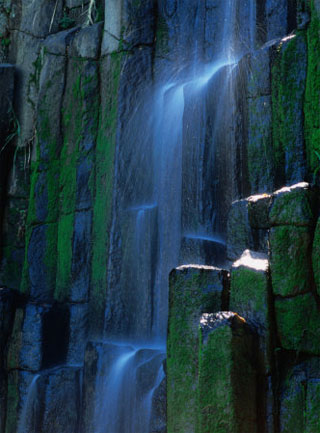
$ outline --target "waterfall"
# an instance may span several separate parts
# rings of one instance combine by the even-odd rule
[[[154,82],[135,89],[131,99],[134,107],[122,107],[124,121],[120,121],[115,177],[113,216],[108,267],[109,283],[105,319],[105,337],[108,345],[109,361],[104,361],[101,357],[98,377],[102,377],[96,385],[95,433],[149,433],[152,399],[153,394],[164,378],[163,366],[168,308],[168,275],[171,269],[183,263],[223,264],[225,257],[224,221],[226,205],[232,194],[232,175],[228,174],[233,147],[228,148],[234,137],[233,105],[234,101],[233,77],[236,72],[238,60],[254,47],[255,0],[246,0],[241,6],[237,0],[222,1],[217,12],[222,18],[217,28],[219,36],[215,44],[215,53],[209,62],[203,60],[203,33],[198,29],[192,46],[188,46],[181,36],[175,48],[182,58],[161,66]],[[228,196],[221,198],[221,185],[224,181]],[[240,23],[238,18],[245,13],[246,22]],[[198,0],[198,10],[203,11],[202,0]],[[195,25],[204,20],[200,13]],[[150,342],[160,347],[150,349]],[[178,8],[176,13],[188,13]]]

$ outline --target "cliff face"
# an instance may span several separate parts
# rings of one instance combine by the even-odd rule
[[[320,162],[320,38],[320,4],[318,0],[265,0],[234,2],[229,27],[225,25],[226,2],[214,0],[103,1],[67,0],[23,1],[5,0],[0,1],[1,104],[0,143],[1,246],[0,291],[1,362],[0,367],[0,433],[20,433],[19,419],[26,420],[28,431],[83,432],[92,431],[93,401],[101,361],[110,366],[112,361],[100,339],[150,339],[164,336],[167,318],[167,276],[172,267],[193,262],[205,265],[235,264],[225,270],[179,270],[171,275],[168,350],[168,431],[311,432],[317,431],[319,365],[319,296],[318,169]],[[241,57],[208,75],[198,65],[212,65],[227,42]],[[164,431],[164,381],[153,398],[153,432]],[[237,262],[246,249],[251,249],[252,263]],[[201,89],[190,77],[205,77]],[[302,182],[306,183],[285,191],[273,191]],[[189,397],[196,389],[198,394],[190,404]],[[268,193],[260,197],[245,199],[257,193]],[[220,313],[229,309],[240,315]],[[176,386],[188,376],[188,383]],[[210,383],[217,384],[213,393]]]

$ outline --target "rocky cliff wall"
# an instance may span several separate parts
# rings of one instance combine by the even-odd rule
[[[136,320],[128,302],[129,290],[119,296],[117,271],[125,255],[117,230],[112,224],[114,213],[118,215],[122,177],[116,176],[118,170],[125,174],[132,155],[119,136],[125,137],[127,123],[143,88],[170,70],[178,69],[181,56],[190,61],[190,52],[184,47],[193,46],[195,35],[204,41],[203,59],[212,59],[219,36],[219,2],[175,1],[112,1],[90,3],[82,0],[18,1],[0,1],[1,43],[1,150],[0,158],[2,236],[1,241],[1,299],[0,432],[17,433],[32,384],[38,395],[29,427],[35,431],[86,432],[93,412],[90,406],[100,350],[87,340],[102,336],[106,303],[111,307],[105,319],[110,327],[127,329]],[[192,316],[231,309],[247,320],[249,326],[236,316],[203,317],[200,338],[197,325],[187,333],[191,346],[174,353],[177,335],[169,334],[169,357],[184,358],[178,370],[168,361],[169,374],[187,376],[190,380],[186,387],[169,392],[169,432],[174,422],[185,433],[185,422],[203,431],[220,431],[213,414],[219,411],[224,431],[316,432],[318,428],[312,410],[318,411],[316,397],[319,377],[318,358],[318,260],[317,191],[303,186],[302,198],[295,198],[292,204],[282,203],[276,216],[248,224],[248,200],[232,205],[228,226],[228,258],[235,262],[247,248],[270,255],[270,265],[263,257],[265,268],[256,270],[240,263],[231,269],[231,295],[228,291],[228,279],[210,270],[215,290],[210,306],[199,295]],[[218,179],[227,188],[221,200],[222,215],[233,201],[257,193],[269,193],[283,186],[305,181],[317,183],[319,160],[319,22],[320,6],[318,1],[265,0],[256,2],[257,28],[256,51],[241,60],[237,74],[235,137]],[[199,382],[201,399],[192,401],[193,413],[184,401],[186,393],[194,389]],[[153,410],[161,414],[154,431],[163,431],[163,396]],[[185,336],[189,309],[174,326]],[[208,295],[201,272],[196,270],[195,284]],[[246,407],[233,396],[244,390],[251,403]],[[215,407],[218,391],[233,378],[227,392]],[[223,376],[208,367],[211,362],[224,364]],[[248,302],[246,289],[253,286],[258,288],[255,296]],[[218,383],[216,395],[206,388],[208,382]],[[259,335],[250,335],[251,315]],[[240,389],[240,378],[245,369],[248,381]],[[215,107],[215,97],[209,93],[207,107]],[[254,406],[251,398],[257,388],[261,394]],[[196,359],[194,347],[199,344],[200,358]],[[222,345],[221,359],[214,358]],[[178,413],[184,414],[188,412],[180,424]],[[130,200],[133,194],[130,187],[126,190]],[[220,225],[226,230],[225,216]],[[224,141],[225,151],[231,143]]]

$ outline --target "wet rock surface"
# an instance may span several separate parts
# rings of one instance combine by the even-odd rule
[[[168,431],[186,433],[211,429],[223,432],[316,433],[319,429],[319,360],[320,306],[319,235],[319,192],[312,184],[318,184],[319,148],[319,0],[313,2],[278,0],[235,2],[236,17],[225,31],[225,1],[95,1],[89,11],[89,1],[75,0],[24,1],[0,0],[0,179],[1,223],[0,256],[0,433],[21,433],[23,428],[38,432],[91,433],[94,429],[96,393],[107,393],[97,386],[126,351],[133,356],[132,366],[140,390],[135,397],[140,402],[152,390],[150,433],[165,433],[168,406]],[[193,76],[190,70],[201,61],[210,66],[223,42],[229,39],[227,33],[236,35],[232,50],[244,54],[238,65],[225,65],[199,89],[183,80],[182,194],[180,263],[221,265],[228,259],[232,271],[190,265],[171,272],[167,381],[163,377],[162,356],[147,349],[93,341],[105,332],[108,336],[152,334],[157,322],[154,282],[159,278],[154,265],[160,260],[159,241],[164,226],[174,224],[172,215],[159,225],[164,212],[152,199],[154,169],[159,155],[152,155],[150,130],[144,127],[144,148],[137,127],[151,116],[151,102],[142,110],[138,102],[150,99],[150,86],[163,80],[169,83]],[[174,129],[168,115],[161,124],[169,143]],[[165,324],[167,303],[163,296],[160,316]],[[174,229],[174,235],[165,238],[171,248],[180,233]],[[172,199],[170,187],[161,204],[164,209]],[[130,407],[124,391],[122,412]],[[164,98],[164,107],[176,89],[172,88]],[[150,119],[157,125],[160,116]]]

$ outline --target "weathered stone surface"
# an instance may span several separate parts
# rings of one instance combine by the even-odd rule
[[[304,352],[316,355],[320,354],[319,336],[320,328],[320,314],[315,300],[312,294],[311,293],[284,299],[275,299],[275,307],[278,335],[282,347],[288,350],[295,350],[298,352]]]
[[[256,51],[250,55],[250,67],[248,75],[248,82],[247,93],[248,97],[256,98],[260,96],[265,96],[271,94],[271,88],[270,71],[271,65],[272,47],[277,42],[273,41],[271,43],[264,45],[261,49]]]
[[[252,193],[262,193],[273,189],[273,159],[272,142],[271,129],[272,121],[271,96],[267,95],[268,96],[260,96],[256,98],[250,98],[248,101],[248,121],[249,135],[247,148],[248,160],[249,177]]]
[[[54,1],[56,0],[40,0],[36,2],[32,0],[26,0],[21,3],[21,9],[19,10],[20,14],[15,15],[13,22],[13,28],[18,29],[22,32],[28,33],[36,37],[44,37],[51,32],[57,32],[59,26],[59,22],[62,16],[63,2],[62,0]]]
[[[83,364],[86,343],[88,334],[88,304],[75,304],[70,306],[70,319],[68,344],[67,363],[73,365],[77,364],[79,365]]]
[[[320,378],[316,378],[318,379],[313,379],[309,380],[307,384],[306,407],[306,424],[305,433],[311,433],[320,431],[320,421],[319,417],[320,411]]]
[[[34,371],[41,369],[42,359],[42,321],[45,308],[32,305],[28,305],[25,309],[21,308],[16,310],[13,330],[10,338],[8,351],[7,366],[8,369],[24,369]]]
[[[312,189],[308,183],[303,182],[289,187],[285,187],[277,191],[273,195],[273,201],[269,215],[270,224],[273,226],[284,225],[306,226],[314,224],[315,220],[317,205],[317,196],[316,191]]]
[[[233,202],[230,210],[229,211],[227,222],[227,258],[231,260],[237,260],[247,248],[260,252],[267,253],[268,249],[267,242],[269,223],[268,213],[271,201],[271,196],[268,194],[250,196],[246,199]]]
[[[10,60],[16,64],[16,72],[17,76],[15,92],[15,100],[16,114],[19,120],[20,128],[19,145],[29,147],[34,137],[34,106],[37,101],[37,82],[39,74],[40,62],[39,56],[41,44],[41,39],[33,37],[30,34],[13,30],[11,34],[11,41],[12,49],[10,53]]]
[[[167,400],[166,395],[167,383],[166,376],[153,394],[152,401],[151,422],[150,429],[150,433],[166,433],[167,429],[166,427],[167,413]]]
[[[266,16],[268,17],[267,22],[267,27],[266,32],[267,30],[266,39],[268,41],[277,38],[285,36],[287,33],[288,26],[287,22],[288,18],[288,4],[287,0],[267,0],[265,6]]]
[[[39,417],[39,410],[37,410],[37,401],[36,394],[38,389],[37,384],[39,377],[38,375],[30,372],[18,370],[14,370],[8,373],[7,409],[5,433],[17,433],[19,430],[20,423],[23,418],[27,425],[22,426],[25,428],[38,429],[34,431],[39,431],[39,423],[38,425]],[[29,415],[23,413],[24,406],[28,398],[29,395],[28,409],[30,410]],[[30,387],[32,383],[34,385],[30,393]]]
[[[121,3],[117,0],[105,0],[105,9],[107,12],[105,16],[105,20],[103,38],[101,52],[102,55],[106,55],[118,50],[121,38]]]
[[[72,257],[71,269],[72,277],[69,299],[73,302],[87,301],[89,296],[90,273],[91,269],[91,236],[92,214],[91,210],[86,212],[78,212],[75,216],[73,232]]]
[[[0,64],[0,82],[6,84],[1,86],[0,112],[0,130],[1,148],[2,148],[5,137],[8,132],[9,128],[10,118],[10,113],[12,109],[13,98],[14,94],[14,85],[15,67],[10,64]]]
[[[312,358],[304,362],[289,369],[282,380],[280,388],[280,429],[281,433],[298,433],[302,432],[311,433],[319,431],[319,412],[320,408],[319,395],[320,373],[319,358]]]
[[[270,206],[272,202],[272,196],[269,194],[262,194],[260,195],[255,195],[248,197],[248,213],[250,226],[255,229],[266,229],[270,228],[269,213]]]
[[[70,56],[76,56],[89,59],[97,59],[100,53],[100,48],[103,26],[103,22],[82,28],[81,30],[77,32],[73,40],[72,45],[70,51]]]
[[[270,370],[270,353],[272,325],[270,315],[270,295],[271,287],[269,279],[269,269],[268,258],[266,255],[246,250],[238,261],[233,264],[231,272],[230,305],[230,310],[236,312],[247,321],[249,325],[255,329],[259,336],[259,343],[263,356],[264,366],[267,372]]]
[[[272,67],[272,88],[273,136],[273,148],[275,164],[275,187],[279,187],[285,184],[288,185],[303,181],[306,177],[306,165],[304,135],[304,99],[306,84],[307,62],[307,45],[305,35],[302,31],[296,35],[290,35],[282,39],[274,53],[274,59]]]
[[[198,432],[218,431],[222,433],[239,432],[253,432],[256,428],[256,406],[257,402],[256,389],[256,374],[254,362],[255,345],[253,336],[243,318],[234,313],[228,312],[221,312],[214,314],[204,314],[200,320],[201,332],[201,343],[199,353],[199,383],[198,387],[199,403],[198,409],[199,423]],[[179,432],[184,430],[170,430]]]
[[[72,367],[63,367],[51,371],[47,374],[46,379],[45,394],[43,403],[44,407],[43,417],[41,425],[41,432],[54,433],[60,432],[73,433],[77,431],[80,411],[80,385],[81,369]]]
[[[200,266],[183,266],[171,272],[170,277],[170,290],[168,336],[167,345],[167,366],[168,432],[193,432],[197,422],[197,402],[195,390],[197,386],[198,354],[199,337],[198,332],[199,320],[202,314],[221,310],[222,298],[224,287],[223,281],[227,276],[227,272],[216,268]]]
[[[306,292],[311,290],[310,257],[310,253],[312,238],[310,228],[306,227],[286,226],[273,227],[270,231],[270,266],[272,278],[272,285],[274,294],[284,296],[294,295]]]
[[[313,242],[312,253],[312,264],[315,282],[318,294],[320,295],[320,259],[319,261],[320,255],[320,218],[319,218],[316,225]]]
[[[280,433],[296,433],[305,432],[305,422],[303,409],[305,405],[306,390],[305,386],[306,380],[306,375],[303,371],[288,376],[282,386],[280,410]]]
[[[32,229],[30,240],[27,248],[27,262],[25,266],[27,270],[30,283],[30,287],[25,288],[34,299],[46,301],[52,299],[54,287],[55,287],[55,263],[54,259],[56,255],[56,245],[55,240],[57,227],[55,223],[45,225],[37,226]]]
[[[229,212],[227,224],[227,258],[231,260],[236,260],[242,255],[243,251],[249,248],[253,249],[253,240],[250,226],[249,222],[248,211],[248,204],[247,200],[240,200],[233,203],[231,208]]]

